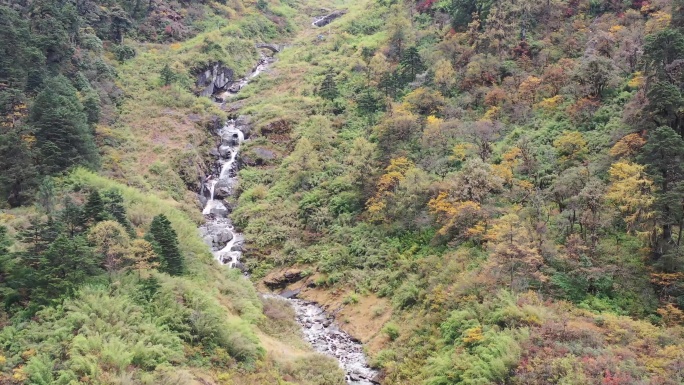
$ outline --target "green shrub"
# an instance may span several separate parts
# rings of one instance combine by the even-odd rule
[[[398,325],[394,323],[390,322],[391,323],[388,323],[383,327],[382,332],[387,335],[390,340],[393,341],[397,339],[399,337],[400,333]]]

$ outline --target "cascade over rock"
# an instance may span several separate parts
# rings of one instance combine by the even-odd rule
[[[197,75],[196,84],[200,96],[210,97],[214,94],[226,89],[226,86],[234,81],[234,70],[224,66],[222,63],[218,62],[210,65]]]
[[[241,260],[244,249],[244,238],[234,227],[229,215],[231,211],[226,200],[230,200],[237,182],[238,157],[242,142],[250,135],[251,125],[248,117],[241,116],[236,119],[228,120],[223,127],[215,132],[219,140],[215,151],[210,152],[217,158],[215,171],[203,180],[199,198],[204,205],[203,211],[206,221],[199,229],[203,239],[210,246],[216,260],[221,264],[244,271],[245,267]],[[377,384],[376,377],[378,373],[369,366],[363,353],[362,344],[343,331],[339,329],[333,318],[315,303],[295,299],[299,290],[285,292],[287,298],[279,297],[288,302],[295,309],[297,322],[302,326],[305,337],[316,351],[336,358],[346,373],[347,384],[368,385]],[[226,88],[228,74],[232,77],[232,71],[221,74],[222,69],[216,65],[210,70],[205,71],[198,80],[198,84],[206,84],[202,95],[211,96],[223,88],[224,94],[214,97],[224,105],[225,100],[248,84],[250,79],[259,74],[271,62],[263,57],[249,77],[239,80]],[[303,272],[292,268],[279,276],[273,276],[271,281],[265,283],[272,288],[281,288],[305,278]],[[261,158],[266,159],[275,157],[275,153],[265,148],[253,152]]]

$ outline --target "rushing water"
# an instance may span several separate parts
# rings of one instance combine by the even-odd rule
[[[217,147],[219,155],[215,174],[208,177],[204,182],[204,187],[209,194],[207,202],[203,210],[206,222],[200,228],[201,235],[210,246],[217,261],[232,268],[244,268],[241,261],[244,238],[234,227],[229,215],[231,211],[223,199],[232,197],[237,183],[237,161],[241,145],[245,138],[237,121],[231,118],[217,133],[220,141]],[[373,380],[378,373],[369,367],[360,343],[339,328],[331,315],[327,314],[318,304],[297,299],[287,299],[280,297],[291,304],[295,310],[297,322],[302,326],[304,336],[316,351],[336,358],[345,371],[347,384],[364,385],[376,384]],[[223,102],[237,93],[248,84],[250,80],[265,70],[272,61],[263,57],[249,76],[236,82],[223,94],[216,98]]]

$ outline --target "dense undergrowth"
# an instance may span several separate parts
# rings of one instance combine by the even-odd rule
[[[298,266],[323,291],[353,291],[344,302],[352,307],[359,295],[385,296],[393,303],[393,320],[385,328],[384,348],[370,352],[377,366],[384,369],[384,383],[467,384],[503,383],[526,384],[672,384],[681,383],[682,329],[681,189],[682,123],[684,32],[681,1],[621,2],[596,1],[498,2],[477,1],[363,2],[348,4],[348,14],[327,31],[304,34],[282,54],[271,75],[243,94],[259,135],[243,150],[250,166],[240,172],[241,192],[233,217],[252,246],[247,260],[257,278],[284,266]]]

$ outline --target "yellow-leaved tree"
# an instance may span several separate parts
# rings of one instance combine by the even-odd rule
[[[653,195],[651,194],[653,183],[646,175],[644,166],[626,161],[619,161],[610,166],[609,172],[611,183],[605,198],[614,205],[620,212],[629,232],[645,235],[650,232],[646,229],[640,228],[643,223],[654,215],[651,209],[654,199]]]
[[[408,159],[404,157],[390,159],[390,164],[386,167],[385,172],[380,178],[376,186],[376,194],[367,201],[366,207],[371,220],[378,221],[383,221],[386,219],[384,214],[389,201],[393,198],[396,189],[405,178],[407,173],[410,169],[414,168],[414,164]]]

